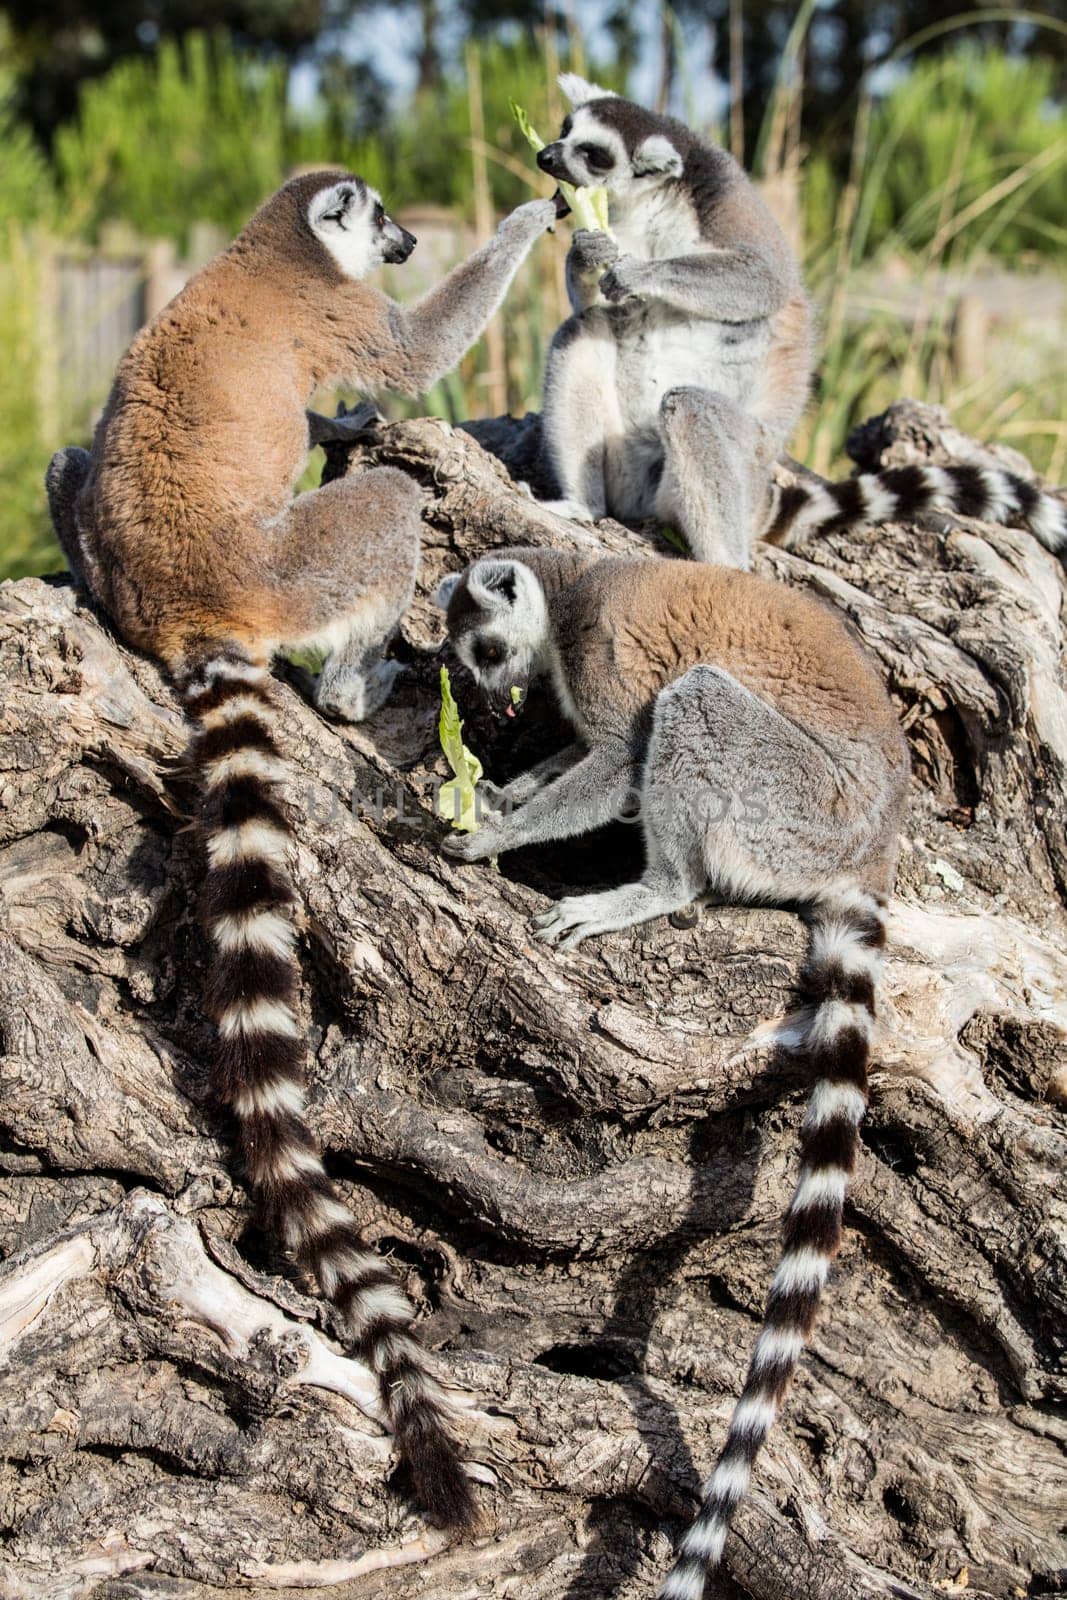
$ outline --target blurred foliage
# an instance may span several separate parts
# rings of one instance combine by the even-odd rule
[[[224,30],[235,48],[264,60],[291,63],[313,48],[360,9],[360,0],[221,0],[107,0],[1,0],[0,9],[11,33],[8,52],[18,77],[18,109],[45,145],[49,145],[56,128],[75,114],[82,86],[108,73],[121,59],[149,59],[160,41],[185,38],[189,33],[209,29]]]
[[[873,111],[867,141],[862,202],[855,221],[854,260],[872,255],[887,244],[923,252],[945,241],[957,250],[977,250],[1015,261],[1023,250],[1058,255],[1067,243],[1067,107],[1053,99],[1055,69],[1048,59],[1024,60],[970,47],[945,57],[917,62]],[[843,189],[828,155],[816,149],[805,166],[805,230],[812,239],[831,235]]]
[[[375,20],[386,7],[369,0],[105,0],[0,0],[0,11],[10,22],[21,112],[48,145],[56,128],[74,114],[81,85],[110,71],[119,59],[150,57],[160,41],[211,29],[224,31],[236,47],[254,59],[327,69],[333,76],[357,75],[366,86],[375,73],[378,46]],[[940,54],[945,42],[936,29],[967,11],[957,0],[821,0],[806,32],[806,92],[801,109],[804,137],[833,147],[840,162],[848,148],[848,119],[840,113],[864,73],[894,55],[910,39],[916,50]],[[778,62],[797,14],[797,0],[675,0],[658,18],[659,86],[664,94],[682,87],[685,50],[710,59],[724,81],[730,79],[730,19],[740,16],[744,48],[742,83],[748,161],[752,160],[764,108],[773,90]],[[439,86],[458,39],[476,39],[481,45],[498,35],[532,40],[549,28],[555,47],[565,51],[581,8],[535,0],[395,0],[387,9],[402,16],[419,90]],[[1024,6],[987,7],[966,14],[970,37],[1006,50],[1040,52],[1059,62],[1062,92],[1063,53],[1053,36],[1034,28],[1030,14],[1062,15],[1062,0],[1028,0]],[[655,8],[624,0],[597,7],[598,22],[624,74],[637,60],[642,34],[657,22]]]
[[[258,203],[296,166],[344,164],[381,189],[391,207],[425,201],[470,211],[472,136],[467,74],[455,68],[432,90],[421,91],[383,129],[362,133],[353,109],[342,98],[347,84],[330,81],[313,110],[300,114],[289,105],[284,65],[260,62],[232,49],[224,33],[164,42],[152,58],[123,60],[104,77],[84,85],[77,117],[57,131],[54,149],[55,184],[63,198],[64,230],[92,240],[105,220],[122,219],[147,237],[166,236],[184,245],[191,223],[203,219],[235,233]],[[533,115],[549,126],[562,115],[558,97],[548,89],[543,53],[524,37],[514,41],[490,40],[479,53],[491,200],[498,210],[508,209],[543,185],[510,113],[509,99],[526,94]],[[9,173],[0,173],[0,207],[5,204]],[[616,81],[609,66],[604,80]]]
[[[968,7],[956,0],[821,0],[808,25],[804,45],[804,95],[799,110],[804,142],[817,146],[840,173],[847,164],[856,89],[865,76],[908,49],[915,59],[936,58],[953,45],[955,27],[965,23],[967,38],[994,52],[1024,52],[1031,61],[1042,58],[1056,77],[1056,93],[1063,94],[1065,57],[1062,37],[1030,20],[1032,16],[1063,19],[1063,0],[1029,0],[1022,5]],[[779,62],[797,15],[800,0],[739,0],[743,45],[742,82],[742,118],[745,130],[745,155],[750,164],[754,161],[765,108],[774,92]],[[674,13],[710,35],[711,58],[723,81],[730,81],[730,20],[733,0],[672,0]]]
[[[53,219],[55,204],[55,188],[50,167],[31,131],[17,116],[15,105],[15,77],[10,58],[10,29],[0,15],[0,149],[4,153],[0,171],[0,231],[6,233],[9,223],[49,222]]]
[[[103,221],[118,218],[131,224],[146,237],[169,236],[184,244],[188,225],[201,218],[235,232],[260,201],[277,186],[287,169],[286,75],[282,64],[259,66],[228,47],[224,34],[213,38],[193,34],[182,45],[167,40],[153,58],[123,60],[106,75],[83,86],[77,120],[59,129],[55,142],[55,172],[70,229],[92,239]]]
[[[0,385],[0,575],[48,570],[59,564],[44,498],[43,475],[52,447],[40,411],[37,380],[40,362],[39,288],[34,244],[36,227],[53,224],[57,199],[50,169],[30,131],[14,116],[13,79],[8,62],[6,27],[0,18],[0,185],[0,352],[5,380]]]
[[[56,132],[54,178],[25,128],[13,119],[0,76],[0,127],[7,157],[0,175],[0,216],[46,216],[58,191],[66,230],[91,239],[103,221],[119,217],[149,236],[168,236],[183,244],[191,221],[205,219],[233,233],[261,200],[297,165],[346,163],[380,188],[392,207],[427,201],[471,212],[471,100],[466,72],[454,67],[371,132],[348,99],[349,79],[327,77],[315,107],[301,114],[289,102],[285,68],[234,50],[222,32],[163,43],[154,57],[124,60],[103,78],[85,84],[77,117]],[[854,256],[869,257],[890,239],[909,250],[923,250],[936,239],[946,220],[973,206],[976,217],[954,239],[1013,260],[1022,249],[1057,254],[1067,238],[1067,108],[1054,100],[1055,70],[1047,59],[1026,60],[972,48],[914,64],[874,108],[870,123],[864,201],[855,223]],[[538,179],[509,111],[509,100],[519,99],[542,129],[552,129],[561,112],[542,46],[522,36],[509,41],[491,37],[478,49],[491,199],[497,209],[508,209],[531,192]],[[807,237],[831,237],[845,184],[833,154],[816,143],[807,154],[803,199]],[[780,160],[774,123],[790,114],[775,85],[757,144],[762,169]],[[590,69],[610,87],[624,87],[618,68],[603,62]],[[1010,188],[996,208],[985,208],[982,197],[1004,183]]]
[[[40,347],[39,288],[32,234],[9,222],[0,226],[0,352],[3,356],[4,382],[0,386],[0,577],[58,570],[64,565],[53,537],[44,492],[44,473],[50,456],[58,441],[51,438],[41,408],[39,391]]]

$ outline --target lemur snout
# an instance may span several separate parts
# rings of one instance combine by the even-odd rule
[[[524,709],[529,687],[527,674],[519,674],[517,682],[498,687],[482,684],[482,690],[486,705],[495,722],[501,722],[506,719],[515,719]]]
[[[390,242],[385,257],[386,261],[393,264],[404,262],[409,258],[417,243],[417,238],[406,229],[399,228],[400,238]]]
[[[537,154],[536,159],[538,166],[549,175],[558,179],[567,179],[567,173],[561,162],[561,143],[557,141],[543,147]]]

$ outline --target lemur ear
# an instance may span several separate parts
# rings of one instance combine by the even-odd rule
[[[309,221],[316,230],[342,226],[348,213],[353,209],[359,199],[359,188],[353,180],[346,179],[325,186],[313,196],[309,209]]]
[[[614,92],[595,84],[575,73],[566,72],[559,75],[557,81],[561,91],[575,109],[593,100],[604,98],[616,98]]]
[[[451,599],[460,582],[461,574],[453,573],[445,576],[438,585],[433,598],[433,604],[443,611],[447,611]]]
[[[483,609],[500,611],[510,609],[514,604],[517,592],[518,574],[515,562],[484,560],[477,563],[470,573],[469,590],[472,597]]]
[[[652,134],[645,138],[635,149],[632,160],[632,171],[635,176],[656,175],[668,177],[680,177],[683,170],[683,159],[673,143],[664,134]]]

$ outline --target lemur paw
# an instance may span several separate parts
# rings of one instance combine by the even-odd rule
[[[574,232],[571,245],[574,268],[584,276],[599,277],[602,271],[617,261],[620,254],[618,244],[611,236],[598,230],[579,229]]]
[[[354,443],[365,433],[384,420],[383,414],[373,402],[362,402],[350,411],[341,408],[333,419],[308,409],[310,444],[345,443]]]
[[[323,674],[317,681],[314,693],[314,703],[317,710],[326,717],[343,722],[360,723],[374,714],[387,701],[396,678],[407,670],[405,664],[392,660],[378,662],[368,673],[339,674],[328,679]]]
[[[499,831],[488,825],[473,833],[463,834],[451,833],[444,838],[441,845],[443,853],[458,861],[472,863],[498,854],[504,846],[501,842]]]
[[[533,918],[534,936],[540,942],[557,945],[564,950],[576,948],[584,939],[604,930],[596,916],[597,904],[602,897],[591,895],[568,897],[550,906]]]
[[[508,805],[513,803],[509,791],[509,786],[499,786],[492,781],[483,777],[478,782],[477,794],[483,810],[492,813],[499,813]]]
[[[612,303],[617,303],[628,298],[634,298],[640,295],[642,264],[631,257],[621,256],[599,279],[599,288],[603,296]]]
[[[501,231],[510,230],[517,227],[525,233],[529,232],[534,236],[554,226],[558,219],[554,200],[537,199],[522,204],[506,217],[500,225]]]

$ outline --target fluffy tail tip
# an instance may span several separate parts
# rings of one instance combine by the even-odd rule
[[[459,1534],[477,1532],[483,1521],[470,1478],[464,1468],[456,1445],[437,1418],[417,1415],[407,1420],[397,1435],[397,1443],[410,1473],[415,1499],[430,1521],[443,1529]]]

